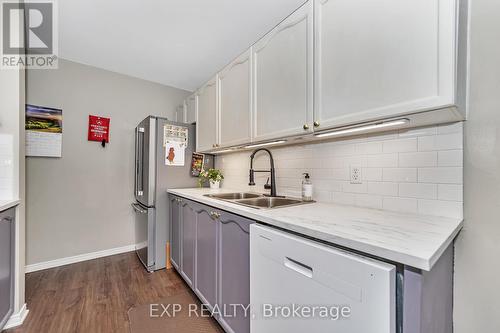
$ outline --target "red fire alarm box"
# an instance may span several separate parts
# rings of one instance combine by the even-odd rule
[[[96,141],[109,143],[109,132],[110,118],[105,118],[97,116],[89,115],[88,137],[88,141]]]

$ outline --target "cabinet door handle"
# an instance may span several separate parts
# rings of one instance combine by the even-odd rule
[[[303,127],[304,130],[308,130],[309,129],[309,125],[308,124],[304,124]]]
[[[313,274],[313,270],[312,267],[306,265],[298,261],[292,259],[288,257],[285,257],[284,264],[286,267],[299,273],[307,277],[312,278]]]
[[[319,127],[320,125],[320,123],[318,121],[314,121],[313,125],[314,123],[314,127]]]
[[[4,217],[6,218],[2,218],[0,221],[1,222],[13,222],[13,218],[11,217]]]

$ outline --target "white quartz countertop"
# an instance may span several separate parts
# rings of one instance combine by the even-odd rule
[[[206,194],[239,192],[241,191],[228,189],[212,190],[205,188],[190,188],[188,189],[169,189],[169,193],[258,221],[337,245],[424,270],[429,271],[437,261],[443,252],[451,243],[463,226],[463,219],[409,214],[350,206],[326,203],[314,203],[295,206],[270,209],[256,209],[217,199],[204,196]]]
[[[13,200],[8,200],[0,199],[0,212],[8,209],[18,205],[20,201],[12,199]]]

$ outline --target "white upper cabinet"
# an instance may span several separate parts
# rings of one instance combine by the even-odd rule
[[[251,141],[251,76],[251,52],[250,49],[235,60],[219,73],[218,79],[219,97],[219,111],[220,147],[226,147],[234,145],[247,143]]]
[[[197,99],[198,99],[197,116],[197,151],[203,152],[205,151],[209,151],[217,147],[218,142],[217,137],[217,120],[218,116],[217,111],[217,77],[214,77],[198,90]]]
[[[402,115],[450,106],[456,104],[456,61],[457,19],[456,0],[315,0],[315,105],[314,120],[318,130],[330,127]],[[292,52],[302,52],[301,48]]]
[[[198,94],[194,93],[187,98],[185,102],[186,122],[190,124],[196,122],[196,118],[197,100],[197,95]]]
[[[182,123],[186,122],[186,106],[185,101],[183,104],[178,106],[175,111],[175,116],[174,118],[176,122],[180,122]]]
[[[253,137],[254,141],[258,141],[306,133],[312,131],[313,96],[313,3],[309,1],[289,16],[253,46],[252,53],[254,66]]]

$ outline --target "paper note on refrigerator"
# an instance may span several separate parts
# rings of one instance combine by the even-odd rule
[[[175,141],[171,141],[166,143],[165,152],[166,150],[165,159],[165,165],[170,166],[184,166],[185,164],[185,146],[183,143]]]
[[[186,148],[188,144],[188,128],[183,126],[178,126],[171,124],[165,124],[164,127],[163,144],[165,148],[169,142],[174,141],[175,141],[183,143]]]

